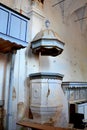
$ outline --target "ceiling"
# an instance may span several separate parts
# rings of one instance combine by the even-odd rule
[[[74,22],[78,23],[80,26],[81,31],[84,36],[85,36],[85,37],[87,41],[87,0],[52,0],[52,7],[56,9],[59,8],[61,9],[61,13],[64,20],[66,21],[66,20],[74,15],[76,16],[74,20]]]
[[[65,16],[69,16],[73,14],[72,13],[76,12],[78,9],[82,8],[87,7],[87,0],[52,0],[52,7],[56,8],[54,7],[60,7],[62,11],[64,11]],[[86,11],[87,8],[85,8],[85,14],[87,10]],[[81,11],[80,9],[79,11]]]

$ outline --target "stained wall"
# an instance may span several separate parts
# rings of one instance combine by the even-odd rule
[[[24,0],[21,2],[16,0],[15,2],[11,0],[7,1],[8,0],[2,0],[1,2],[16,10],[20,12],[22,10],[21,14],[22,13],[29,17],[30,17],[29,25],[29,35],[30,39],[27,48],[17,51],[15,58],[14,72],[13,77],[13,85],[12,100],[12,104],[13,118],[12,116],[13,121],[12,121],[14,126],[13,130],[17,129],[16,128],[16,121],[22,118],[24,118],[29,115],[28,114],[29,108],[28,110],[29,102],[29,86],[27,80],[28,75],[32,73],[41,72],[55,72],[59,73],[64,74],[63,82],[64,81],[87,81],[87,63],[86,59],[87,55],[86,47],[87,49],[86,39],[82,34],[81,32],[79,23],[74,22],[74,19],[77,18],[75,13],[72,13],[66,17],[64,17],[61,11],[61,8],[57,7],[54,8],[52,7],[53,1],[49,0],[45,1],[44,6],[40,4],[33,4],[31,8],[31,1],[24,1]],[[49,19],[51,24],[50,23],[50,28],[57,32],[61,40],[65,42],[65,45],[63,53],[59,56],[55,57],[49,57],[38,55],[40,56],[32,54],[32,50],[30,48],[30,43],[35,35],[42,29],[46,29],[44,23],[46,19]],[[5,111],[7,111],[8,95],[9,80],[10,66],[10,62],[8,62],[8,58],[3,54],[0,54],[0,72],[2,76],[0,79],[0,88],[3,92],[4,87],[2,86],[5,86]],[[1,97],[2,99],[2,93],[0,90],[0,99]]]

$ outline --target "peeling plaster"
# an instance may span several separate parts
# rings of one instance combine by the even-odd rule
[[[48,87],[47,98],[50,94],[50,89]]]
[[[19,102],[17,105],[18,117],[20,119],[22,119],[24,117],[25,109],[24,102]]]
[[[16,98],[16,91],[14,87],[13,86],[12,98],[12,100],[15,100]]]

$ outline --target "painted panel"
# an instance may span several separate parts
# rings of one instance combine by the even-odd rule
[[[27,21],[26,21],[23,19],[13,14],[11,14],[11,19],[10,32],[10,36],[14,37],[21,40],[26,41],[26,37],[27,33],[26,35],[27,31],[26,33],[27,27]]]
[[[31,105],[41,105],[41,84],[39,83],[33,83],[31,89],[32,92],[31,97]]]
[[[1,34],[0,32],[0,37],[10,41],[15,42],[19,44],[20,43],[24,45],[25,47],[24,43],[25,45],[27,41],[28,43],[28,33],[29,33],[27,28],[28,20],[30,20],[26,17],[22,15],[21,15],[17,12],[13,10],[13,11],[7,7],[3,6],[5,5],[0,5],[0,30]],[[7,35],[2,35],[5,34]],[[17,41],[15,41],[16,39]]]
[[[27,25],[26,30],[26,42],[29,42],[30,34],[29,35],[30,31],[29,32],[30,23],[28,21],[27,23],[26,27]]]
[[[10,36],[14,37],[19,39],[20,37],[20,28],[21,22],[20,18],[12,14],[11,16],[11,20],[10,31]]]
[[[21,25],[20,32],[21,32],[20,35],[20,39],[24,41],[26,41],[26,31],[27,27],[26,29],[27,25],[27,22],[25,20],[21,19],[21,21],[20,25],[21,23],[20,27]]]
[[[87,119],[87,102],[84,109],[85,113],[85,119]]]
[[[79,105],[78,106],[78,113],[80,113],[84,114],[84,119],[87,119],[87,103],[83,103]]]
[[[78,104],[78,113],[80,113],[84,114],[84,106],[82,105],[79,106]]]
[[[8,18],[8,12],[3,9],[0,8],[0,32],[6,34],[7,30]]]

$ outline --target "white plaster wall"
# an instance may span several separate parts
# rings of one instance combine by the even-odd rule
[[[51,57],[40,57],[41,62],[41,71],[49,71],[58,72],[64,74],[64,79],[62,80],[71,81],[87,81],[87,66],[86,68],[87,63],[86,59],[87,55],[87,50],[86,52],[87,45],[85,40],[83,36],[79,27],[79,23],[75,23],[74,21],[74,17],[75,19],[76,17],[74,13],[71,17],[69,17],[67,21],[63,21],[63,18],[61,14],[61,10],[60,10],[59,6],[57,6],[53,8],[52,6],[52,2],[49,0],[47,1],[45,1],[44,11],[47,19],[48,18],[49,19],[51,23],[50,27],[58,33],[60,38],[65,42],[65,45],[63,53],[59,56],[53,58]]]
[[[0,2],[8,6],[11,6],[12,2],[12,0],[0,0]]]

